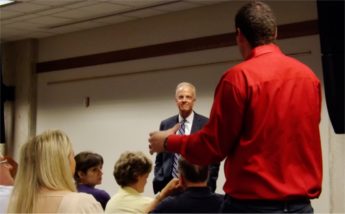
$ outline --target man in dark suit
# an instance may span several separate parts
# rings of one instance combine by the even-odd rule
[[[175,100],[179,110],[179,114],[171,117],[162,121],[160,125],[160,130],[165,130],[173,127],[176,123],[180,123],[185,120],[184,125],[185,129],[184,134],[190,134],[196,132],[202,128],[207,122],[208,118],[193,111],[194,104],[196,100],[196,89],[191,83],[183,82],[178,84],[176,88]],[[154,193],[160,192],[169,181],[174,177],[173,170],[175,154],[166,152],[162,152],[157,154],[155,163],[153,185]],[[218,177],[219,167],[220,163],[215,163],[210,165],[210,172],[208,181],[208,185],[214,193],[216,189],[216,182]]]

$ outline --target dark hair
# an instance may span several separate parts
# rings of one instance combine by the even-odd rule
[[[201,165],[197,165],[189,163],[188,161],[181,157],[180,156],[179,163],[179,171],[182,177],[183,176],[187,181],[194,182],[203,182],[207,181],[209,173],[209,169],[208,165],[203,166]]]
[[[135,184],[138,180],[138,176],[140,176],[151,172],[152,168],[152,163],[150,159],[143,153],[141,152],[125,152],[121,154],[120,158],[116,161],[113,174],[117,184],[123,187],[133,184]]]
[[[275,40],[276,30],[277,26],[275,17],[272,11],[268,5],[262,2],[258,1],[253,1],[243,6],[237,13],[235,19],[235,25],[236,29],[239,28],[251,46],[253,48],[257,46],[271,43]]]
[[[82,173],[87,173],[88,169],[89,169],[96,166],[103,165],[103,160],[102,156],[96,153],[85,151],[86,152],[81,152],[75,156],[76,166],[75,172],[74,175],[75,180],[78,182],[80,178],[78,174],[79,171],[84,172]]]

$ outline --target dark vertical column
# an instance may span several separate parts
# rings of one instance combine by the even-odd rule
[[[1,127],[0,131],[1,139],[1,144],[5,143],[5,131],[4,114],[4,101],[5,97],[3,81],[2,72],[2,58],[0,54],[0,85],[1,83],[0,90],[1,90],[0,97],[1,104],[0,105],[0,123]]]
[[[7,86],[4,84],[3,77],[4,72],[3,63],[3,59],[1,53],[0,54],[0,127],[0,132],[1,138],[0,147],[4,148],[4,144],[6,143],[5,120],[5,102],[8,101],[13,101],[14,99],[14,87],[12,86]]]
[[[332,125],[336,134],[340,134],[345,133],[344,98],[344,71],[345,73],[344,66],[344,0],[339,0],[335,1],[317,0],[320,40],[321,44],[322,60],[323,74],[325,91],[327,108]]]

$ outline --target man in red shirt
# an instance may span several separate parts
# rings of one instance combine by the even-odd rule
[[[149,133],[150,153],[163,151],[178,152],[189,161],[195,164],[208,164],[226,159],[224,167],[225,171],[226,181],[223,188],[226,194],[226,198],[221,211],[226,212],[281,212],[312,213],[313,209],[310,204],[310,199],[316,198],[321,194],[322,172],[322,160],[319,128],[321,105],[321,95],[320,82],[310,68],[298,61],[283,54],[274,43],[277,35],[277,27],[275,18],[269,6],[259,1],[254,1],[242,7],[235,16],[236,35],[236,42],[245,61],[229,69],[221,78],[215,91],[214,100],[208,123],[199,131],[194,134],[187,136],[174,135],[179,125],[167,131]]]

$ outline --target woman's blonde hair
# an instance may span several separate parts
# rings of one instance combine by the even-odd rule
[[[34,212],[39,192],[43,187],[50,190],[59,190],[76,191],[70,166],[70,161],[69,156],[73,154],[72,146],[69,139],[66,134],[58,130],[47,131],[31,139],[21,147],[18,173],[15,180],[13,192],[10,201],[8,212],[23,213],[27,213]]]

